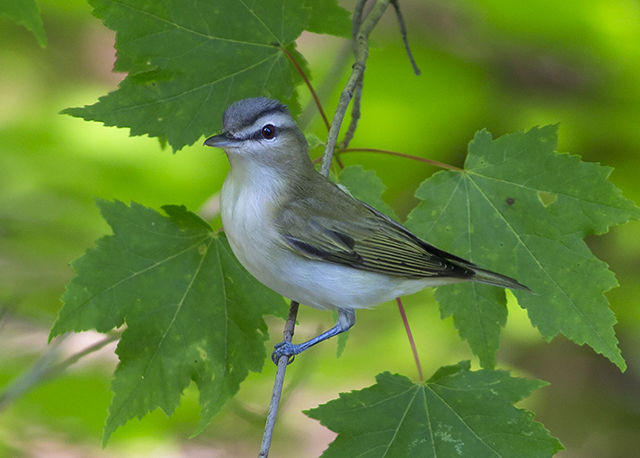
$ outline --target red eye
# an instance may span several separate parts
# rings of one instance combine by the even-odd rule
[[[268,140],[274,138],[275,136],[276,131],[275,127],[271,124],[267,124],[262,128],[261,133],[263,137],[264,138]]]

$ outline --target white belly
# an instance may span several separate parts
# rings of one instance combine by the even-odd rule
[[[441,279],[409,279],[370,272],[338,264],[314,260],[298,255],[286,246],[276,231],[275,225],[266,223],[272,220],[277,190],[263,187],[262,183],[274,183],[273,177],[260,176],[248,181],[246,174],[242,180],[234,180],[231,173],[224,184],[221,195],[222,222],[232,250],[243,266],[262,283],[285,297],[316,308],[339,309],[366,308],[398,297],[416,292],[427,286],[436,286],[449,282]],[[242,186],[238,185],[237,181],[243,181]]]

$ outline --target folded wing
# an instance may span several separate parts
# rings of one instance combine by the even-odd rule
[[[342,264],[369,271],[410,278],[440,277],[467,278],[474,276],[472,263],[438,249],[419,239],[402,226],[366,204],[347,195],[331,184],[313,198],[293,199],[284,206],[278,219],[284,244],[296,253],[307,258]],[[341,193],[333,199],[328,198],[330,193]]]

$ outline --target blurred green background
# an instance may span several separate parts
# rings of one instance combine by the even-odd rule
[[[423,75],[414,77],[402,46],[395,17],[389,12],[375,32],[365,82],[362,118],[352,146],[391,149],[461,166],[468,141],[475,131],[486,126],[495,136],[533,126],[559,123],[560,150],[580,154],[586,160],[616,167],[610,179],[632,200],[640,200],[640,3],[606,0],[509,2],[505,0],[402,2],[412,48]],[[154,139],[127,136],[129,132],[57,114],[63,108],[88,104],[115,88],[122,75],[112,73],[114,34],[93,16],[86,1],[39,1],[49,45],[41,49],[33,35],[5,18],[0,18],[0,365],[0,391],[5,391],[43,355],[62,360],[101,339],[93,332],[69,337],[47,353],[47,334],[57,312],[64,286],[73,274],[68,264],[110,230],[100,217],[93,198],[132,200],[155,208],[168,203],[186,204],[190,210],[208,212],[228,169],[223,153],[195,145],[173,154]],[[170,419],[158,411],[118,429],[106,449],[101,449],[101,430],[110,400],[109,379],[117,363],[112,344],[12,401],[0,405],[0,456],[254,456],[258,450],[275,368],[268,363],[261,374],[251,374],[236,397],[198,438],[187,439],[198,423],[197,391],[190,386],[179,409]],[[545,343],[517,305],[512,304],[497,364],[518,374],[551,382],[523,403],[568,448],[558,456],[585,457],[636,456],[640,418],[640,313],[635,299],[640,295],[640,223],[634,222],[588,240],[593,251],[615,271],[621,286],[607,294],[619,321],[616,328],[629,369],[623,374],[602,357],[561,337]],[[373,311],[361,311],[342,358],[335,359],[336,343],[327,343],[296,360],[287,373],[286,392],[272,450],[273,456],[319,456],[334,435],[300,412],[348,391],[373,384],[376,373],[387,370],[418,378],[396,305],[386,304]],[[426,377],[442,365],[473,358],[466,344],[460,341],[450,319],[441,321],[431,290],[405,300]],[[330,114],[349,69],[348,44],[342,39],[306,34],[298,42]],[[428,165],[364,153],[345,154],[342,161],[375,169],[389,189],[385,197],[403,217],[415,204],[413,194],[418,184],[436,170]],[[302,308],[296,335],[299,341],[331,325],[333,318],[329,313]],[[302,115],[312,132],[321,138],[326,134],[313,108]],[[283,323],[270,320],[271,340],[278,341]],[[303,104],[310,99],[304,87],[300,89]]]

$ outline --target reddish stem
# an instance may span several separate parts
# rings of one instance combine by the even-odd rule
[[[396,300],[398,307],[400,313],[404,324],[407,335],[413,354],[420,382],[424,381],[423,375],[420,362],[418,355],[417,350],[405,311],[401,299],[398,297]]]
[[[431,165],[450,170],[459,172],[463,172],[463,169],[444,163],[437,161],[416,156],[389,150],[376,149],[370,148],[347,148],[339,151],[340,153],[359,152],[367,152],[384,154],[396,156],[405,158],[430,164]]]
[[[324,111],[318,96],[306,74],[296,60],[292,53],[284,47],[280,47],[285,55],[291,62],[301,76],[308,88],[311,94],[323,120],[328,131],[330,127],[330,124],[326,115]]]

